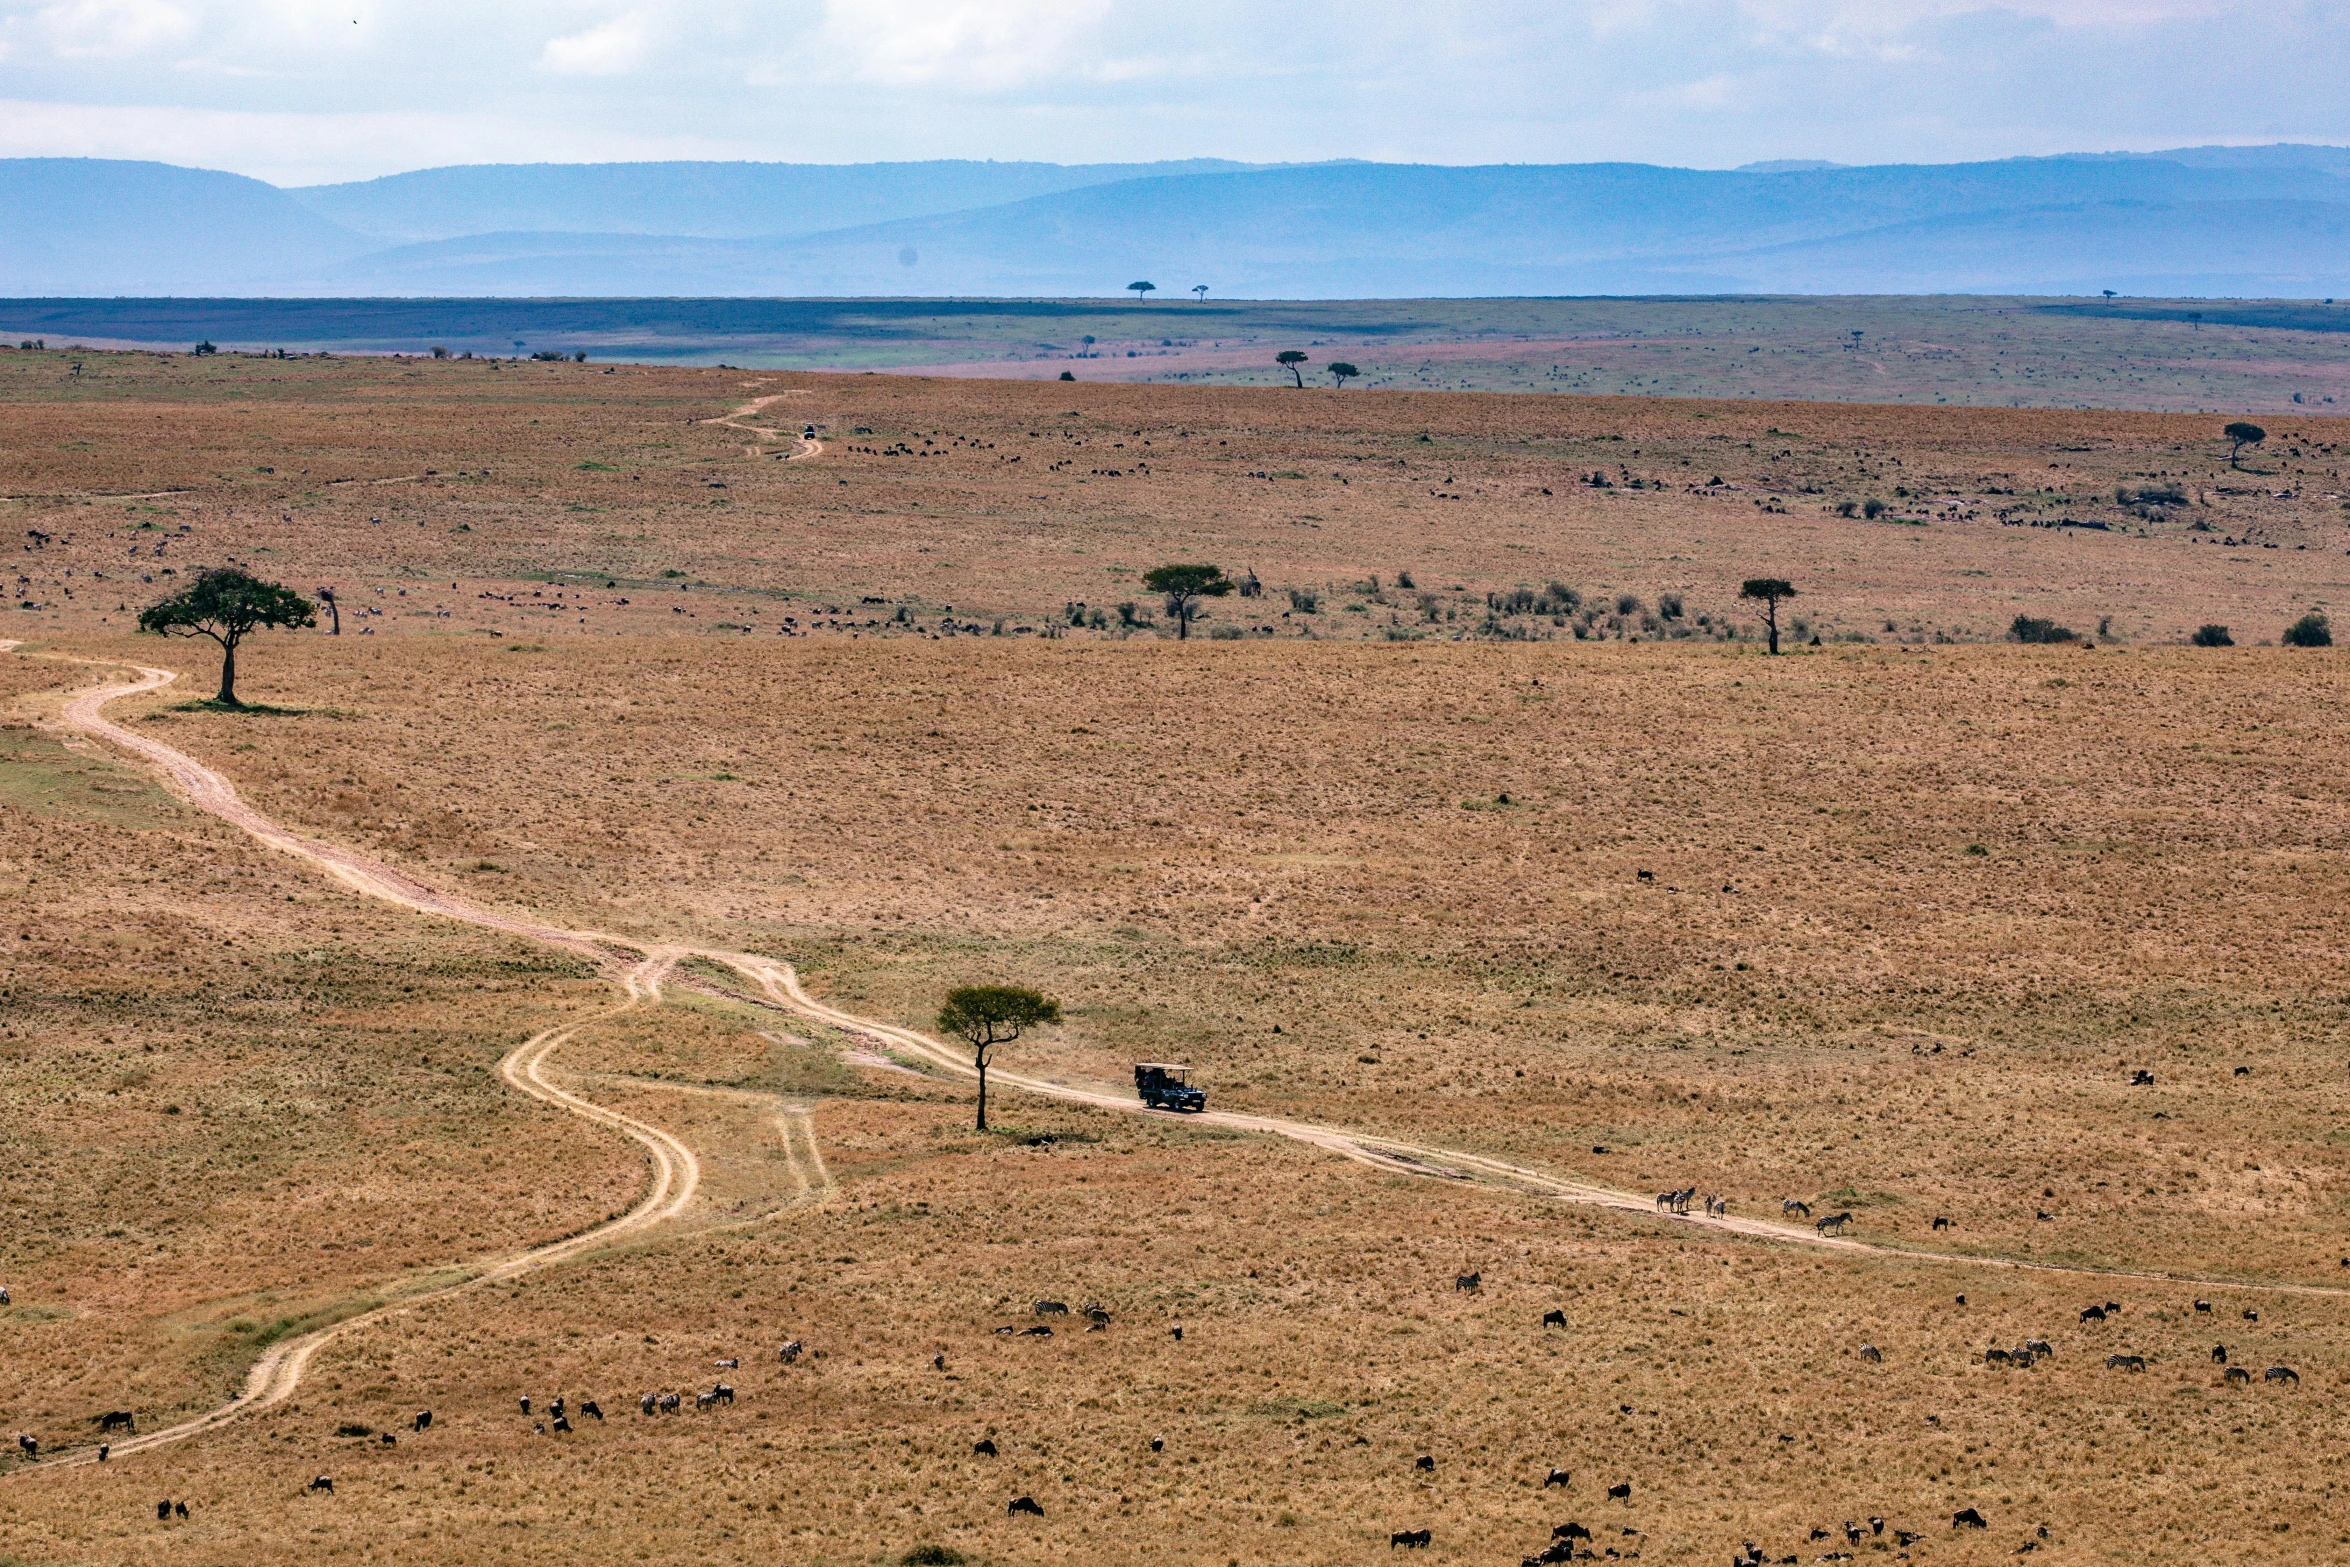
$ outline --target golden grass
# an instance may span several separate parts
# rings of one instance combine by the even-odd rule
[[[1839,644],[1772,661],[1744,641],[1461,641],[709,636],[662,608],[522,654],[446,634],[260,640],[246,664],[251,715],[186,709],[183,689],[114,709],[227,774],[266,813],[488,903],[622,936],[775,953],[838,1006],[920,1026],[953,983],[1012,980],[1059,994],[1069,1020],[1003,1057],[1018,1072],[1115,1088],[1138,1057],[1193,1061],[1211,1101],[1483,1151],[1643,1192],[1693,1183],[1764,1215],[1790,1194],[1852,1209],[1859,1237],[1892,1246],[2321,1287],[2343,1284],[2343,775],[2334,653]],[[35,1561],[615,1558],[888,1562],[927,1539],[982,1560],[1341,1561],[1426,1525],[1443,1560],[1515,1561],[1573,1517],[1648,1561],[1723,1559],[1744,1540],[1812,1561],[1872,1512],[1925,1534],[1921,1562],[2222,1550],[2229,1561],[2322,1560],[2344,1546],[2327,1411],[2345,1381],[2341,1297],[1809,1251],[1364,1169],[1285,1143],[1006,1099],[1001,1136],[974,1137],[959,1085],[839,1063],[839,1035],[695,991],[689,964],[660,1005],[591,1025],[556,1060],[583,1092],[685,1135],[711,1179],[683,1225],[537,1277],[421,1307],[329,1346],[288,1406],[124,1465],[0,1479],[0,1551]],[[0,731],[4,1127],[17,1184],[4,1260],[26,1346],[0,1374],[0,1423],[87,1443],[97,1411],[201,1408],[239,1373],[238,1335],[588,1224],[630,1201],[642,1168],[628,1145],[496,1086],[494,1061],[527,1033],[610,1004],[574,960],[362,904],[173,802],[121,763],[23,726]],[[1990,621],[1985,580],[1917,570],[1921,547],[2026,576],[2038,561],[2154,561],[2139,581],[2043,566],[2044,602],[2173,605],[2229,579],[2276,612],[2312,591],[2322,553],[1958,527],[1848,535],[1836,578],[1913,584],[1924,624]],[[1164,501],[1100,504],[1073,498],[1081,539],[1199,554],[1223,541]],[[1647,490],[1573,502],[1658,508],[1611,544],[1658,586],[1703,499]],[[1052,582],[1029,524],[1006,518],[955,579],[1014,604]],[[275,525],[236,551],[293,581],[350,561],[333,530]],[[879,522],[775,512],[777,536],[870,568]],[[1462,501],[1427,538],[1500,570],[1511,512]],[[208,669],[75,611],[46,632],[68,651]],[[1109,1333],[1000,1338],[1043,1295],[1110,1306]],[[733,1410],[644,1421],[637,1392],[708,1384],[740,1354]],[[735,549],[736,512],[651,511],[674,558]],[[2111,416],[1948,416],[1954,437],[2050,440]],[[605,1405],[572,1439],[534,1435],[512,1400],[564,1391]],[[62,665],[1,658],[20,724],[54,708]],[[1708,548],[1723,569],[1797,524],[1751,507]],[[1834,412],[1854,451],[1883,428],[1929,438],[1940,415]],[[2248,1366],[2295,1365],[2300,1387],[2222,1388],[2210,1342]],[[390,1449],[334,1434],[430,1406],[435,1430]],[[2055,1364],[2003,1372],[1982,1348],[2051,1338]],[[1014,394],[957,387],[922,429]],[[424,447],[453,437],[394,408],[380,426]],[[166,1494],[196,1513],[162,1545],[151,1503]],[[1277,405],[1234,392],[1183,404],[1198,416]],[[559,491],[515,509],[559,533]],[[1954,1536],[1948,1514],[1972,1504],[1993,1530]],[[1293,413],[1256,451],[1312,439]],[[1357,559],[1396,558],[1366,516]],[[952,475],[987,454],[900,461]],[[1321,543],[1274,560],[1336,571]],[[128,424],[130,397],[73,411]],[[1232,533],[1271,548],[1271,511]],[[824,1357],[776,1365],[790,1336]]]

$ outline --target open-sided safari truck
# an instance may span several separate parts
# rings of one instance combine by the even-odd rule
[[[1139,1097],[1147,1108],[1187,1112],[1203,1111],[1205,1107],[1204,1091],[1188,1084],[1188,1066],[1162,1063],[1137,1063],[1134,1068],[1134,1078]]]

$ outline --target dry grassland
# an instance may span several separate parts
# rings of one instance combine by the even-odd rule
[[[1113,1088],[1138,1057],[1194,1061],[1212,1101],[1484,1152],[1642,1192],[1691,1183],[1765,1216],[1790,1194],[1852,1211],[1859,1239],[1981,1261],[1824,1252],[1366,1169],[1290,1143],[1008,1097],[997,1136],[972,1135],[962,1086],[843,1057],[869,1042],[735,1001],[689,963],[662,1003],[592,1023],[556,1060],[580,1092],[679,1132],[709,1179],[675,1229],[512,1283],[429,1303],[329,1345],[289,1404],[120,1465],[0,1473],[0,1554],[35,1563],[615,1559],[888,1563],[927,1540],[977,1561],[1343,1562],[1427,1526],[1432,1560],[1514,1563],[1569,1518],[1648,1562],[1798,1557],[1928,1561],[2327,1560],[2350,1552],[2337,1477],[2345,1359],[2344,796],[2335,653],[2156,645],[2224,593],[2278,625],[2339,568],[2312,478],[2289,508],[2311,549],[2231,550],[2150,520],[2146,538],[1952,522],[1908,529],[1649,489],[1500,496],[1500,473],[1537,475],[1496,424],[1543,404],[1473,402],[1490,498],[1440,503],[1364,479],[1329,486],[1357,525],[1311,530],[1209,462],[1176,485],[1055,475],[1044,510],[1013,516],[977,422],[1040,390],[811,382],[829,396],[910,397],[952,456],[750,464],[695,425],[691,375],[644,372],[629,397],[676,396],[670,496],[635,513],[637,583],[683,560],[684,595],[597,589],[570,620],[467,597],[368,637],[263,637],[245,663],[246,715],[187,707],[185,687],[112,712],[227,774],[267,814],[490,904],[628,938],[776,953],[836,1006],[919,1026],[948,985],[1003,979],[1059,994],[1069,1021],[1006,1052],[1016,1071]],[[590,1225],[633,1200],[643,1168],[632,1146],[503,1089],[494,1063],[528,1032],[610,1007],[614,992],[569,958],[362,903],[173,802],[123,762],[20,726],[0,732],[0,836],[9,1198],[0,1424],[86,1447],[100,1410],[136,1406],[144,1426],[219,1399],[257,1331]],[[908,517],[959,496],[941,604],[1075,599],[1061,572],[1209,554],[1283,583],[1402,567],[1469,588],[1421,641],[1297,632],[1248,641],[707,632],[804,610],[805,571],[878,578],[924,558]],[[294,362],[306,402],[259,416],[196,397],[169,417],[275,467],[239,421],[448,470],[480,463],[462,430],[495,423],[534,485],[436,496],[404,569],[512,594],[527,541],[550,572],[595,540],[568,510],[569,479],[523,421],[621,417],[554,401],[332,413],[392,371]],[[2127,637],[2089,651],[1850,640],[1770,661],[1750,641],[1468,615],[1468,599],[1510,583],[1515,529],[1581,572],[1729,611],[1740,564],[1804,542],[1831,634],[1907,592],[1921,636],[2053,610]],[[1951,449],[2120,469],[2126,420],[1808,409],[1875,470]],[[239,559],[291,582],[398,583],[331,491],[289,526],[236,477],[164,561]],[[1399,454],[1443,402],[1085,389],[1101,425],[1183,407],[1195,433],[1260,418],[1247,458],[1330,438],[1321,409],[1384,409]],[[153,483],[168,455],[127,435],[158,408],[127,391],[22,410],[112,434],[75,483]],[[209,671],[190,648],[125,637],[109,591],[14,617],[64,651]],[[1005,1337],[1039,1296],[1109,1307],[1108,1332]],[[0,657],[21,726],[83,674]],[[733,1406],[647,1419],[635,1396],[725,1378]],[[598,1398],[609,1419],[542,1436],[514,1399]],[[1762,409],[1645,408],[1688,441]],[[2051,1339],[2055,1362],[1999,1369],[1982,1349]],[[2182,1274],[2165,1282],[2014,1268],[2007,1261]],[[47,500],[28,521],[133,514]],[[79,457],[15,457],[53,487]],[[724,506],[681,492],[723,467]],[[2214,1341],[2256,1380],[2222,1385]]]

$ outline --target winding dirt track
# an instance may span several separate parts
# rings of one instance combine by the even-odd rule
[[[727,414],[702,421],[706,424],[752,434],[764,441],[780,441],[787,438],[787,431],[748,422],[770,405],[787,397],[813,395],[805,390],[795,390],[755,398]],[[785,460],[800,461],[820,455],[824,448],[822,443],[805,435],[795,437],[798,449]],[[758,445],[745,447],[744,456],[755,458],[763,454],[764,448]]]
[[[549,925],[477,906],[349,849],[292,833],[250,808],[226,779],[183,753],[105,719],[101,709],[118,698],[159,690],[178,678],[172,671],[140,666],[135,679],[100,686],[69,699],[59,716],[64,726],[140,756],[186,799],[284,853],[309,861],[354,891],[411,909],[539,941],[584,956],[621,986],[624,998],[611,1010],[535,1034],[501,1061],[502,1077],[519,1091],[628,1136],[645,1148],[652,1164],[649,1189],[628,1213],[565,1239],[471,1268],[454,1282],[432,1284],[270,1348],[254,1366],[239,1397],[205,1415],[115,1444],[113,1454],[123,1456],[184,1439],[278,1402],[294,1391],[310,1358],[330,1340],[400,1310],[550,1265],[683,1214],[700,1181],[700,1162],[675,1134],[584,1098],[544,1076],[549,1058],[583,1027],[660,997],[660,983],[679,960],[694,957],[731,969],[751,987],[752,999],[966,1079],[977,1075],[958,1053],[922,1033],[836,1009],[806,994],[791,964],[759,955],[661,944]],[[1652,1218],[1659,1217],[1654,1199],[1477,1155],[1281,1118],[1208,1111],[1182,1120],[1293,1140],[1393,1173],[1444,1179]],[[1890,1259],[2287,1294],[2345,1297],[2350,1290],[2330,1286],[2254,1283],[2202,1276],[2083,1268],[1881,1246],[1748,1218],[1680,1215],[1671,1222],[1702,1230]],[[787,1106],[777,1113],[786,1153],[803,1196],[828,1194],[833,1184],[801,1109]],[[1105,1111],[1151,1116],[1129,1093],[1049,1082],[997,1069],[990,1078],[1002,1087]],[[817,1178],[811,1182],[789,1140],[796,1120]],[[86,1450],[41,1468],[94,1460]],[[615,956],[616,948],[642,954],[634,964]],[[20,645],[0,638],[0,652]]]

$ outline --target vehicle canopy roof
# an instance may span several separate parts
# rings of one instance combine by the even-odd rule
[[[1139,1062],[1135,1064],[1135,1071],[1155,1070],[1163,1072],[1188,1072],[1188,1066],[1178,1064],[1164,1063]]]

